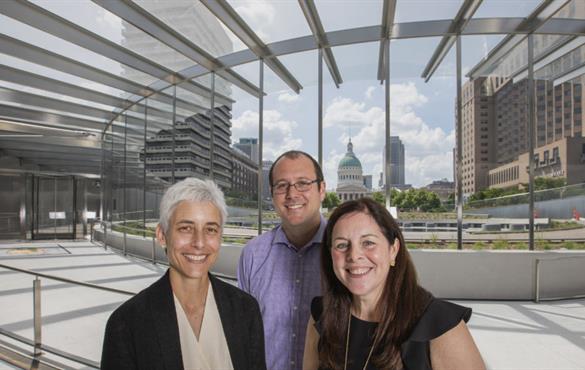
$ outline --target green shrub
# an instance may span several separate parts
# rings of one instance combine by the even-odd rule
[[[473,244],[471,248],[474,250],[481,250],[486,249],[486,244],[484,242],[478,241]]]
[[[492,249],[498,250],[507,249],[509,248],[509,244],[507,240],[503,240],[501,239],[493,242],[492,247]]]

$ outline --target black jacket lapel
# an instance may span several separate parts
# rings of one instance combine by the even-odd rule
[[[156,335],[159,343],[160,353],[165,370],[183,369],[182,357],[178,325],[173,295],[170,283],[169,274],[169,269],[166,274],[154,284],[149,292],[149,302],[151,318],[155,331],[154,335]],[[148,326],[148,323],[143,324]]]

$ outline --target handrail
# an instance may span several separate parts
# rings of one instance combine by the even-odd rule
[[[119,294],[129,295],[134,296],[136,293],[124,290],[106,287],[90,283],[70,279],[29,270],[6,265],[0,263],[0,268],[4,268],[10,270],[26,274],[35,276],[33,283],[33,319],[34,339],[32,340],[0,328],[0,335],[7,336],[22,343],[32,346],[34,348],[33,357],[38,360],[43,357],[42,350],[76,362],[95,368],[99,368],[99,363],[64,351],[53,347],[42,344],[41,337],[42,320],[41,309],[41,286],[39,277],[58,281]]]
[[[535,289],[534,296],[534,300],[537,304],[542,300],[555,300],[573,298],[581,298],[585,297],[585,295],[580,295],[564,297],[540,298],[540,267],[541,261],[548,261],[569,259],[580,258],[585,258],[585,255],[577,255],[573,256],[550,257],[536,258],[535,260],[535,264],[534,285]]]
[[[58,349],[51,346],[41,344],[39,348],[45,351],[76,362],[85,365],[98,369],[100,368],[100,363],[66,352]],[[34,347],[35,345],[34,341],[19,335],[6,330],[0,328],[0,335],[3,335],[20,342]],[[43,357],[42,353],[39,357]]]
[[[59,281],[87,287],[125,295],[133,295],[137,294],[137,293],[119,289],[106,287],[94,284],[65,278],[47,274],[36,272],[31,270],[23,269],[11,266],[0,264],[0,268],[4,268],[15,271],[35,276]]]

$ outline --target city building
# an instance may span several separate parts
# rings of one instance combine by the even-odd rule
[[[262,190],[262,196],[264,200],[271,201],[272,197],[271,191],[270,190],[269,173],[270,169],[273,164],[273,161],[269,160],[263,160],[262,163],[262,179],[263,183]]]
[[[366,188],[368,191],[372,191],[373,187],[372,186],[372,175],[364,175],[363,178],[363,183]]]
[[[566,137],[534,149],[535,177],[553,177],[565,178],[568,185],[583,183],[585,182],[585,137]],[[524,152],[518,156],[515,160],[495,168],[489,171],[489,183],[490,187],[499,188],[504,188],[522,185],[525,188],[529,181],[527,169],[529,165],[529,152]]]
[[[462,143],[462,165],[460,170],[455,167],[455,171],[461,171],[463,195],[468,196],[477,191],[488,187],[487,178],[488,171],[495,161],[494,142],[495,131],[494,126],[494,102],[493,91],[500,82],[499,78],[482,78],[466,82],[462,88],[462,117],[461,121]],[[457,119],[456,125],[460,124]]]
[[[455,183],[445,178],[433,181],[432,183],[425,186],[424,189],[433,192],[437,194],[441,201],[445,201],[448,200],[449,196],[454,195],[455,191]]]
[[[347,151],[344,157],[340,161],[338,165],[338,178],[336,192],[341,201],[356,199],[369,196],[371,192],[366,187],[364,184],[363,172],[361,163],[355,155],[353,151],[353,145],[350,138],[347,147]]]
[[[529,133],[526,89],[527,85],[526,80],[517,81],[498,77],[481,77],[465,83],[462,90],[462,137],[463,141],[462,182],[463,193],[465,197],[485,188],[517,186],[528,183],[528,171]],[[568,184],[585,182],[585,170],[580,161],[582,151],[579,145],[583,136],[583,119],[582,110],[585,103],[585,97],[582,92],[585,76],[581,76],[556,84],[554,80],[535,80],[535,134],[534,148],[536,172],[534,176],[565,177]],[[577,54],[574,49],[570,54],[581,55],[585,62],[585,46],[581,46]],[[575,158],[565,157],[574,154]]]
[[[250,158],[247,154],[241,151],[237,148],[232,148],[232,181],[232,185],[230,194],[236,194],[244,197],[248,199],[253,199],[258,192],[258,164],[252,160]]]
[[[400,136],[390,136],[390,146],[391,150],[390,165],[390,183],[392,187],[399,187],[405,184],[405,149],[403,144],[399,137]],[[386,160],[385,152],[386,148],[385,145],[382,153],[383,163],[383,170],[381,180],[379,183],[380,188],[384,187],[385,182]]]
[[[238,149],[242,152],[246,154],[250,159],[256,163],[258,163],[259,156],[258,149],[258,138],[240,138],[238,143],[233,143],[233,147]]]
[[[226,106],[215,108],[213,116],[214,127],[213,140],[213,152],[211,158],[211,135],[210,131],[211,111],[204,114],[196,114],[188,118],[183,122],[176,122],[173,146],[173,129],[161,130],[156,136],[146,139],[146,169],[148,173],[170,182],[173,176],[173,167],[175,181],[190,177],[207,178],[211,176],[210,170],[212,158],[214,167],[213,178],[224,191],[232,188],[232,151],[230,147],[231,141],[231,112]]]

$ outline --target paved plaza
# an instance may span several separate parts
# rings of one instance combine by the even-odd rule
[[[554,370],[585,369],[585,299],[538,303],[527,301],[455,301],[460,304],[474,308],[469,326],[489,369],[546,369]],[[0,264],[65,278],[136,293],[156,280],[166,270],[166,266],[158,265],[128,257],[88,242],[51,241],[47,242],[3,242],[0,246]],[[49,279],[42,277],[41,281],[42,291],[42,342],[47,345],[87,359],[95,363],[99,362],[105,322],[112,311],[127,299],[127,295],[109,292]],[[33,303],[32,288],[34,276],[0,267],[1,288],[0,293],[0,328],[29,339],[33,339]],[[31,348],[4,336],[0,336],[0,347],[18,347],[29,353]],[[89,367],[53,356],[47,356],[60,364],[80,369]],[[11,369],[15,367],[0,361],[0,369]]]

